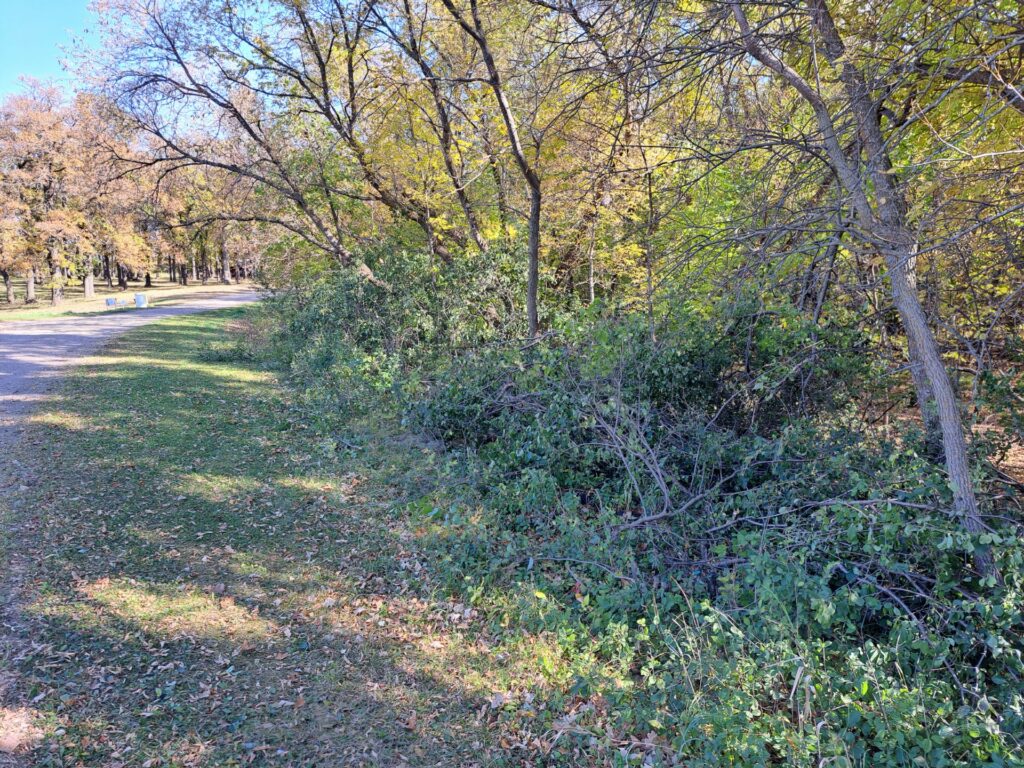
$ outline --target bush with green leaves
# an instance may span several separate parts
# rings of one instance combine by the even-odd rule
[[[414,410],[413,422],[442,440],[471,468],[472,490],[451,504],[481,509],[477,515],[447,515],[437,529],[441,565],[454,589],[507,595],[497,603],[528,628],[570,635],[566,658],[600,658],[601,689],[625,733],[654,733],[644,758],[649,764],[724,765],[1014,765],[1022,758],[1022,556],[1013,521],[991,533],[971,538],[954,521],[944,474],[914,441],[892,442],[864,424],[855,411],[855,394],[877,384],[858,353],[859,339],[838,329],[808,328],[794,315],[737,308],[730,312],[680,314],[651,334],[640,319],[584,322],[525,350],[507,347],[480,351],[453,362]],[[1001,585],[979,579],[970,566],[974,550],[992,545],[1005,578]],[[998,503],[992,477],[978,477],[991,510]],[[545,595],[542,610],[530,595]]]
[[[595,307],[553,318],[548,334],[526,344],[512,309],[501,302],[500,267],[486,284],[465,282],[455,267],[427,266],[422,256],[403,256],[374,267],[384,286],[332,273],[286,295],[268,309],[285,323],[275,345],[320,408],[351,415],[354,404],[400,414],[406,426],[444,442],[443,476],[422,479],[432,490],[409,513],[425,515],[436,571],[450,590],[484,610],[496,639],[532,631],[555,639],[562,659],[537,659],[563,703],[588,701],[545,764],[943,766],[1020,765],[1024,759],[1024,623],[1018,514],[1001,478],[980,468],[976,481],[994,530],[967,536],[953,517],[945,476],[912,432],[895,439],[864,420],[861,397],[889,380],[865,363],[864,340],[834,313],[832,325],[816,326],[786,303],[679,306],[652,327],[646,318]],[[524,742],[558,727],[555,700],[540,719],[509,713],[504,727],[524,730]],[[970,566],[977,547],[991,547],[1002,581],[978,578]]]
[[[253,322],[261,323],[263,317],[273,318],[261,340],[268,357],[288,367],[312,400],[357,411],[395,408],[404,391],[414,390],[419,372],[431,370],[458,350],[479,345],[518,328],[518,318],[510,298],[519,290],[515,251],[493,248],[488,254],[463,257],[448,264],[419,251],[394,250],[383,244],[364,255],[375,276],[373,280],[334,265],[307,271],[277,293],[276,297],[257,312]]]

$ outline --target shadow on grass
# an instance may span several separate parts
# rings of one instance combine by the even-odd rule
[[[438,638],[426,603],[416,597],[416,578],[402,565],[403,540],[380,489],[367,489],[330,455],[317,455],[269,375],[241,362],[211,362],[202,355],[221,338],[223,323],[241,311],[179,318],[132,331],[74,374],[21,450],[43,470],[19,504],[30,532],[18,545],[32,555],[32,597],[22,607],[27,626],[11,704],[31,704],[50,725],[47,742],[33,755],[34,765],[485,765],[476,713],[482,703],[480,686],[460,676],[469,656],[486,654],[454,637]]]

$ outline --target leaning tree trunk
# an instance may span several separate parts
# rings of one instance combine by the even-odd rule
[[[857,57],[849,55],[825,0],[806,0],[813,29],[821,37],[821,50],[830,63],[838,69],[847,100],[843,110],[854,118],[868,178],[863,177],[860,158],[849,158],[840,139],[828,103],[816,87],[785,62],[755,33],[740,2],[733,0],[729,2],[747,52],[788,82],[814,110],[823,145],[838,179],[851,198],[850,203],[869,242],[882,252],[888,271],[890,292],[908,340],[908,350],[923,421],[938,425],[949,484],[953,494],[953,511],[966,531],[975,535],[985,529],[971,479],[966,435],[956,394],[918,295],[912,274],[917,244],[906,213],[907,208],[888,159],[889,145],[881,129],[881,112],[864,74],[856,66]],[[999,578],[990,549],[982,546],[974,553],[975,568],[983,575]]]
[[[912,249],[894,250],[885,253],[893,302],[899,314],[907,336],[911,367],[918,390],[919,407],[927,428],[929,421],[938,424],[945,467],[953,496],[954,513],[969,533],[979,534],[985,531],[971,477],[968,446],[957,396],[913,282],[908,276],[907,265],[913,257]],[[975,554],[975,564],[981,575],[998,575],[989,547],[980,547]]]
[[[924,452],[934,462],[942,459],[944,451],[942,436],[942,427],[937,408],[933,384],[923,365],[920,364],[927,352],[920,347],[920,340],[907,333],[909,366],[919,412],[921,416],[924,430]],[[914,291],[913,280],[908,280],[910,290]],[[901,320],[905,321],[901,312]]]
[[[953,496],[953,511],[967,533],[978,534],[985,530],[971,476],[967,438],[956,392],[918,294],[914,272],[917,251],[915,235],[907,217],[907,207],[889,158],[889,145],[882,131],[881,114],[866,77],[848,53],[825,0],[807,0],[813,27],[821,35],[825,57],[837,68],[863,147],[870,184],[850,183],[848,178],[854,169],[840,152],[834,164],[841,181],[859,201],[861,224],[874,242],[880,244],[888,271],[891,294],[908,340],[908,350],[922,417],[926,430],[938,427],[946,471]],[[980,545],[974,555],[974,566],[982,576],[1000,578],[990,548]],[[867,205],[868,188],[873,192],[877,215]]]

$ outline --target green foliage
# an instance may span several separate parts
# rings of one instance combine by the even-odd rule
[[[865,361],[862,337],[837,324],[816,326],[783,302],[681,307],[652,326],[641,315],[612,316],[600,307],[558,318],[550,334],[525,346],[497,322],[454,335],[436,314],[457,300],[443,292],[427,295],[411,277],[393,292],[331,280],[286,297],[273,309],[290,323],[283,338],[293,372],[342,398],[363,386],[379,408],[382,394],[410,428],[430,434],[447,448],[433,490],[407,510],[429,531],[435,567],[451,591],[484,611],[493,634],[509,641],[526,633],[552,637],[562,657],[538,656],[538,670],[549,685],[546,713],[503,711],[502,725],[528,741],[561,726],[553,712],[574,707],[573,729],[547,757],[548,764],[941,766],[1021,764],[1024,729],[1021,550],[1010,525],[979,536],[968,536],[948,513],[951,497],[943,474],[910,438],[894,443],[858,416],[858,396],[885,383]],[[980,545],[991,547],[1005,579],[1001,585],[977,578],[969,564]],[[978,476],[989,509],[997,505],[993,478]],[[414,328],[411,338],[394,334],[394,328]]]
[[[419,252],[393,251],[383,245],[365,259],[376,275],[375,282],[341,268],[314,269],[298,277],[299,281],[252,321],[260,328],[250,346],[252,350],[286,365],[304,385],[310,399],[359,411],[394,406],[403,399],[403,392],[415,389],[416,371],[430,368],[457,350],[494,339],[498,328],[516,328],[510,296],[518,290],[517,253],[493,249],[485,259],[480,255],[445,264]]]

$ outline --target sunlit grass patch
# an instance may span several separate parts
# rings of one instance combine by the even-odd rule
[[[237,502],[239,497],[244,497],[248,494],[260,494],[263,484],[257,479],[238,474],[232,475],[207,471],[183,473],[167,486],[167,490],[171,493],[193,501],[200,500],[213,504],[220,504],[232,501]]]
[[[205,363],[193,358],[183,361],[172,361],[134,357],[129,360],[132,365],[143,365],[154,368],[159,368],[169,371],[187,371],[222,378],[235,385],[246,385],[257,384],[272,385],[273,381],[272,377],[266,372],[255,369],[240,368],[236,365],[209,363]]]
[[[183,637],[232,640],[266,640],[274,634],[274,626],[247,608],[238,605],[232,597],[202,592],[194,588],[140,583],[132,580],[116,579],[103,579],[79,588],[82,594],[122,622],[138,626],[148,632],[176,639]]]
[[[234,573],[243,578],[250,578],[255,579],[266,578],[272,576],[273,572],[265,559],[257,554],[241,553],[235,553],[231,558],[231,567]]]
[[[24,707],[11,708],[0,706],[0,765],[3,765],[2,756],[28,752],[38,745],[43,736],[43,731],[39,724],[40,717],[34,710]]]
[[[354,492],[360,481],[357,477],[344,478],[340,481],[336,478],[323,477],[312,475],[293,475],[279,478],[275,481],[279,487],[301,491],[311,495],[330,494],[348,495]]]
[[[103,429],[99,424],[83,415],[65,411],[55,410],[49,410],[32,415],[28,418],[29,423],[59,427],[67,430],[78,431]]]
[[[224,379],[227,387],[243,387],[251,385],[272,385],[272,380],[265,371],[241,369],[231,365],[212,363],[205,363],[193,358],[170,361],[139,354],[128,354],[115,356],[99,354],[83,358],[81,375],[85,378],[112,380],[127,382],[144,374],[148,377],[154,368],[167,372],[189,372]]]

